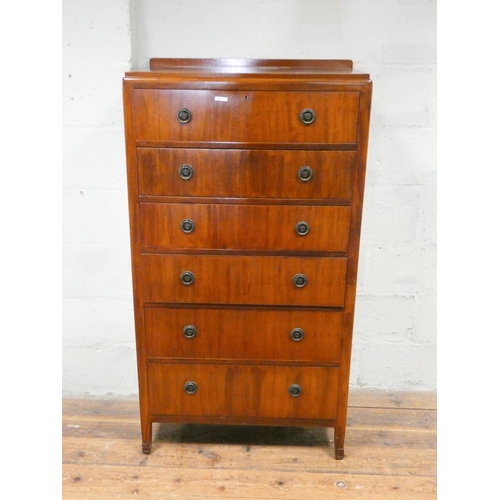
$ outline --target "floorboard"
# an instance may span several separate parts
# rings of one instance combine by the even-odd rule
[[[299,500],[341,498],[372,499],[436,499],[436,393],[422,392],[352,391],[350,395],[344,461],[335,461],[333,451],[334,429],[239,426],[153,424],[153,454],[142,455],[138,405],[137,400],[87,398],[83,399],[63,398],[62,433],[62,485],[63,499],[73,500],[86,499],[112,500],[132,498],[221,499],[280,499]]]

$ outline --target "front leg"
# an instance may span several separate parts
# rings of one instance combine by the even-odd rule
[[[142,454],[150,454],[152,447],[152,422],[141,422],[142,440]]]
[[[345,431],[345,427],[339,426],[335,428],[335,438],[334,442],[335,446],[335,458],[338,460],[342,460],[344,457],[344,447]]]

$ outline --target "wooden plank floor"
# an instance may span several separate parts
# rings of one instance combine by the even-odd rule
[[[350,395],[344,461],[335,461],[333,450],[334,429],[153,424],[153,447],[151,456],[142,455],[138,405],[136,400],[108,399],[63,399],[62,442],[63,499],[125,499],[138,497],[157,499],[276,499],[298,500],[342,498],[423,500],[436,498],[436,393],[352,391]]]

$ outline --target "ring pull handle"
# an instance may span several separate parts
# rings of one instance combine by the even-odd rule
[[[304,337],[304,331],[300,328],[295,328],[290,332],[290,336],[292,340],[297,342],[302,340]]]
[[[316,117],[315,112],[312,108],[306,108],[301,111],[300,115],[300,119],[305,125],[309,125],[313,123]]]
[[[307,166],[302,166],[298,171],[298,178],[303,182],[307,182],[311,179],[313,175],[313,171],[311,167]]]
[[[305,275],[301,274],[296,274],[293,278],[293,283],[297,288],[301,288],[305,286],[307,283],[307,278]]]
[[[181,229],[184,233],[188,234],[193,232],[195,228],[195,226],[194,222],[190,219],[184,219],[181,223]]]
[[[301,221],[296,224],[295,229],[296,233],[300,236],[304,236],[308,234],[310,229],[309,225],[307,222]]]
[[[188,164],[183,164],[179,169],[179,173],[180,177],[184,180],[189,180],[193,175],[193,168]]]
[[[183,284],[187,286],[192,285],[194,282],[194,275],[193,273],[189,271],[185,271],[184,273],[183,271],[180,277],[180,278]]]
[[[178,121],[182,124],[186,124],[190,122],[192,118],[192,116],[191,111],[187,108],[181,108],[177,113],[177,117]]]
[[[191,325],[186,325],[183,329],[183,333],[184,335],[187,339],[191,339],[195,337],[197,333],[197,330],[195,326]]]
[[[185,383],[184,388],[185,392],[190,395],[194,394],[197,390],[197,385],[196,383],[192,381],[189,381]]]

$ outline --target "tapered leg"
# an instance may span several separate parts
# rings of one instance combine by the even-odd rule
[[[345,431],[345,427],[340,426],[335,428],[335,458],[338,460],[342,460],[344,457],[344,447]]]
[[[152,422],[141,422],[142,438],[142,450],[143,454],[150,454],[152,446]]]

